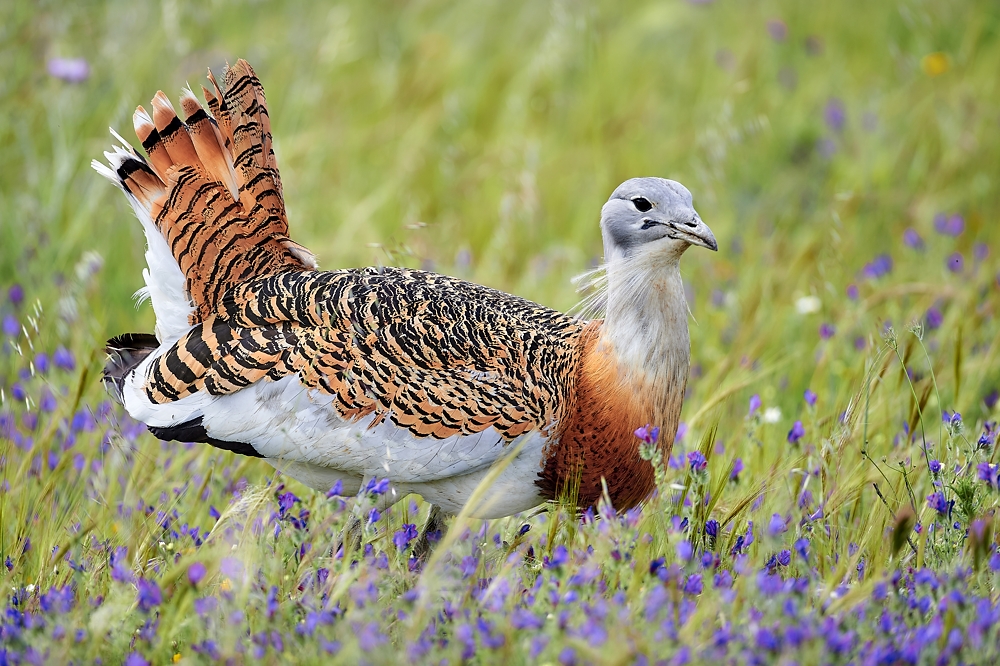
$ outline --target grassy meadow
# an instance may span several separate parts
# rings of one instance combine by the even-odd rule
[[[993,2],[598,1],[230,2],[41,2],[11,2],[0,11],[0,575],[0,664],[343,663],[987,664],[1000,660],[1000,580],[997,422],[1000,418],[1000,8]],[[718,255],[693,248],[681,262],[691,310],[692,372],[679,435],[669,459],[656,459],[658,490],[642,507],[621,514],[605,503],[581,516],[559,504],[497,522],[452,518],[427,562],[410,557],[428,508],[414,496],[378,517],[336,495],[311,492],[261,462],[200,445],[159,442],[108,400],[99,380],[105,338],[127,331],[152,331],[152,310],[133,302],[144,264],[142,231],[122,195],[88,167],[110,145],[109,124],[130,138],[132,110],[161,88],[172,96],[239,57],[250,60],[266,89],[293,237],[317,253],[322,267],[405,264],[457,275],[567,310],[580,300],[571,279],[601,261],[599,208],[620,181],[645,174],[674,178],[692,190],[696,208],[720,241]],[[362,551],[345,556],[335,549],[352,511],[367,516]]]

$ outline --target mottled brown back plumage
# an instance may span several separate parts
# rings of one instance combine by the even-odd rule
[[[218,313],[197,326],[155,362],[145,390],[149,399],[162,405],[202,391],[222,396],[266,378],[273,381],[296,373],[307,387],[333,395],[338,413],[349,421],[375,414],[372,426],[387,420],[419,437],[443,438],[495,428],[509,441],[532,429],[548,434],[563,420],[565,408],[571,404],[583,322],[503,292],[442,275],[400,268],[372,268],[314,273],[288,273],[252,280],[230,290],[219,305]]]

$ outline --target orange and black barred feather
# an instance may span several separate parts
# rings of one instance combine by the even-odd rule
[[[225,73],[226,88],[220,91],[210,76],[219,96],[205,93],[210,107],[218,115],[215,124],[189,92],[181,98],[187,122],[182,122],[162,91],[154,97],[152,117],[139,106],[134,117],[137,135],[150,158],[145,169],[126,162],[122,168],[137,168],[136,190],[145,192],[155,224],[165,238],[185,280],[185,288],[194,306],[191,324],[207,320],[228,288],[248,279],[277,272],[315,269],[315,260],[306,249],[290,240],[263,91],[250,65],[241,59]]]
[[[508,441],[531,430],[549,434],[562,419],[564,406],[571,404],[584,322],[520,298],[457,279],[422,271],[394,268],[373,268],[311,273],[286,273],[255,279],[232,288],[219,302],[218,312],[191,331],[153,364],[145,389],[151,402],[168,403],[203,390],[217,396],[237,391],[257,381],[297,374],[305,386],[333,395],[333,408],[347,421],[374,415],[373,425],[388,420],[418,436],[438,438],[475,433],[493,427]]]

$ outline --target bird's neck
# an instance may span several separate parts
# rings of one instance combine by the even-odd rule
[[[650,253],[624,259],[613,259],[607,266],[608,281],[606,314],[600,342],[617,362],[620,371],[636,393],[649,398],[650,422],[663,428],[663,435],[672,439],[677,426],[690,365],[690,342],[687,320],[689,313],[679,268],[679,257]]]
[[[661,452],[668,457],[676,434],[688,376],[690,349],[686,317],[688,312],[676,259],[672,264],[654,258],[639,264],[630,256],[628,264],[610,262],[607,269],[606,318],[588,323],[581,336],[581,360],[575,382],[575,399],[561,424],[557,446],[549,451],[538,483],[547,497],[555,497],[567,483],[576,484],[581,507],[597,501],[605,487],[614,507],[631,508],[649,494],[654,484],[653,467],[640,458],[635,430],[648,424],[660,427]]]

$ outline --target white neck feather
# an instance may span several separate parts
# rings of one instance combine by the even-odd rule
[[[606,267],[606,312],[601,341],[610,346],[622,367],[633,381],[644,384],[651,382],[658,385],[664,380],[673,385],[686,385],[690,362],[690,342],[687,320],[689,313],[679,269],[680,254],[667,253],[660,251],[637,251],[628,257],[612,256]]]

